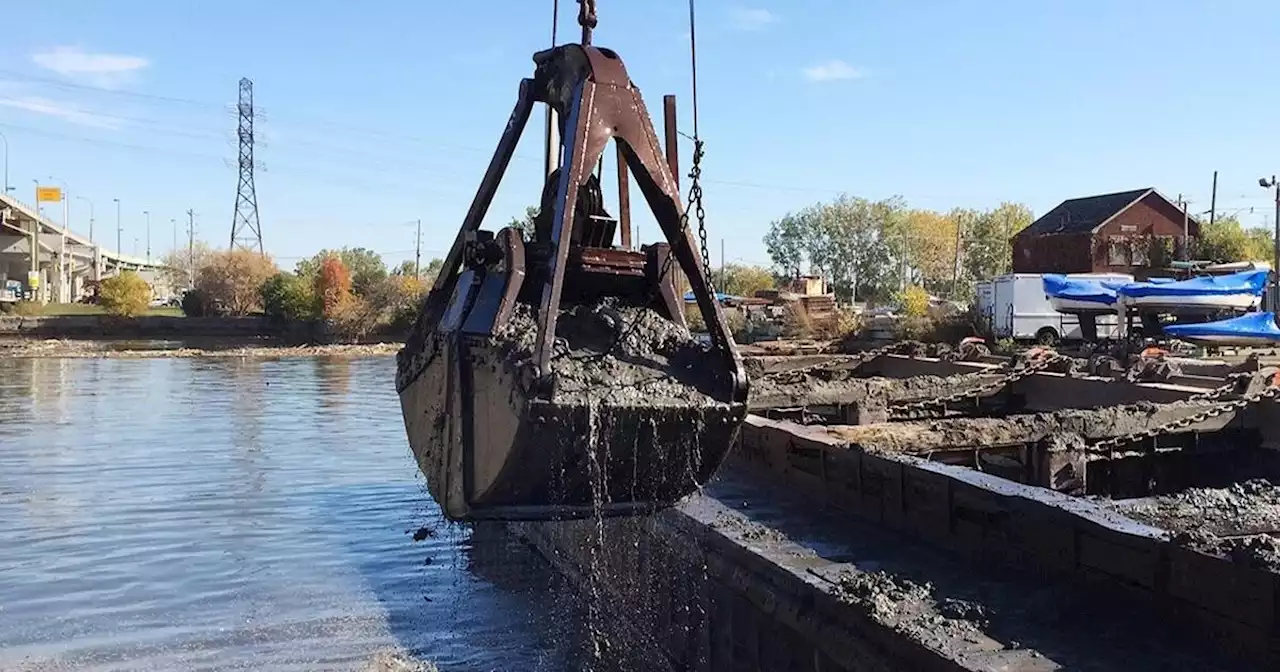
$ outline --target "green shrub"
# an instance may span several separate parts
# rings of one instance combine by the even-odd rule
[[[261,288],[261,298],[264,312],[267,317],[280,321],[307,321],[315,318],[317,305],[313,291],[309,283],[293,274],[281,272],[268,279]]]
[[[202,291],[198,289],[192,289],[184,292],[181,301],[181,308],[184,315],[190,317],[203,317],[209,315],[213,312],[211,308],[211,303],[206,294]]]
[[[929,294],[921,287],[912,285],[907,287],[898,293],[896,297],[897,303],[901,306],[904,315],[910,318],[924,317],[927,313],[929,305]]]
[[[107,314],[122,317],[136,317],[147,312],[152,294],[151,286],[136,273],[131,271],[124,271],[117,275],[101,281],[99,292],[99,302]]]

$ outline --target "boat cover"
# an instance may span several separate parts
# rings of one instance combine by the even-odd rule
[[[1089,279],[1077,279],[1058,274],[1044,274],[1042,280],[1044,291],[1049,297],[1095,303],[1102,305],[1112,305],[1116,303],[1117,297],[1116,288],[1124,284],[1117,282],[1108,282]]]
[[[1187,280],[1164,283],[1133,283],[1125,284],[1117,290],[1121,297],[1167,297],[1216,296],[1246,294],[1260,296],[1267,283],[1269,272],[1265,270],[1252,270],[1228,275],[1199,277]]]
[[[729,294],[717,292],[715,295],[716,300],[721,303],[739,298]],[[684,301],[687,303],[696,303],[696,297],[692,291],[687,291],[684,296]]]
[[[1223,320],[1201,323],[1168,325],[1163,328],[1164,333],[1175,338],[1193,339],[1197,337],[1240,337],[1254,339],[1266,339],[1280,342],[1280,329],[1277,325],[1274,312],[1255,312]]]

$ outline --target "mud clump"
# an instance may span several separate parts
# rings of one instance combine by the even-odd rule
[[[1218,537],[1241,536],[1255,534],[1280,534],[1280,488],[1266,479],[1254,479],[1224,488],[1192,488],[1179,493],[1138,500],[1116,502],[1116,506],[1133,519],[1165,529],[1175,534],[1196,533]]]
[[[1226,559],[1233,563],[1259,570],[1280,574],[1280,539],[1264,534],[1243,537],[1221,538],[1201,533],[1184,533],[1174,537],[1173,541],[1181,546],[1207,554]]]
[[[937,642],[953,637],[971,639],[979,633],[981,624],[987,622],[989,614],[984,606],[965,600],[947,598],[940,602],[936,600],[932,583],[921,584],[881,571],[869,572],[851,572],[842,576],[836,587],[836,593],[841,599],[868,607],[871,617],[923,642]]]
[[[563,309],[558,317],[552,364],[555,381],[552,402],[569,404],[597,403],[616,406],[665,406],[692,407],[722,405],[715,392],[715,375],[721,367],[707,365],[719,359],[719,355],[683,328],[650,309],[623,305],[614,300],[607,299],[593,305],[579,305]],[[535,351],[538,329],[536,309],[522,303],[517,305],[507,326],[498,336],[507,362],[517,369],[536,369]]]
[[[1170,531],[1173,542],[1186,548],[1229,560],[1234,563],[1269,572],[1280,572],[1280,528],[1280,487],[1264,479],[1254,479],[1224,488],[1194,488],[1175,494],[1137,500],[1113,502],[1113,506],[1129,518]]]

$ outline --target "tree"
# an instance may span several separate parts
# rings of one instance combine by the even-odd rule
[[[352,294],[353,280],[350,272],[338,254],[331,253],[321,261],[317,272],[314,277],[314,291],[320,306],[320,314],[327,319],[333,319],[350,299]]]
[[[189,285],[194,286],[199,269],[203,268],[207,263],[213,250],[205,241],[194,241],[190,248],[172,250],[161,259],[161,278],[164,283],[174,288],[185,287]]]
[[[268,279],[261,288],[261,299],[264,314],[277,320],[286,321],[301,321],[314,319],[316,311],[316,297],[311,286],[306,281],[291,273],[280,272]]]
[[[337,256],[350,274],[352,291],[357,294],[363,296],[389,275],[385,263],[378,254],[368,249],[343,247],[339,250],[322,250],[312,257],[298,262],[295,268],[295,274],[307,282],[314,283],[314,279],[325,259],[331,256]]]
[[[540,212],[540,208],[535,206],[527,206],[523,218],[514,217],[508,222],[507,226],[513,227],[521,231],[523,237],[526,241],[533,240],[535,236],[535,221]]]
[[[1012,268],[1012,251],[1011,240],[1014,234],[1031,224],[1033,217],[1029,208],[1021,204],[1005,202],[993,210],[976,213],[966,218],[966,227],[962,234],[964,262],[963,266],[968,278],[982,280],[1006,273]]]
[[[1239,261],[1257,261],[1270,260],[1274,254],[1273,249],[1273,234],[1264,228],[1244,228],[1236,216],[1227,215],[1216,218],[1212,224],[1205,222],[1201,224],[1199,236],[1195,244],[1195,257],[1201,260],[1223,263]]]
[[[261,309],[261,289],[265,282],[279,271],[270,256],[243,249],[211,251],[205,264],[197,270],[196,287],[207,301],[222,304],[223,310],[233,315],[245,315]]]
[[[930,210],[914,209],[905,213],[903,239],[910,274],[928,291],[941,292],[950,288],[955,264],[956,220],[940,213]]]
[[[769,231],[764,238],[767,251],[774,264],[778,277],[789,278],[798,276],[801,272],[802,264],[806,261],[805,252],[809,226],[805,218],[807,213],[803,212],[798,214],[787,213],[784,217],[771,223]]]
[[[144,314],[148,309],[152,293],[151,287],[134,271],[124,271],[117,275],[103,280],[99,288],[99,300],[105,311],[111,315],[131,318]]]
[[[900,273],[899,261],[890,242],[904,230],[906,204],[898,197],[876,201],[842,195],[830,203],[819,203],[774,222],[765,238],[765,244],[780,275],[795,275],[806,261],[810,273],[829,276],[837,294],[847,299],[863,294],[875,295],[894,285]]]
[[[443,267],[444,260],[440,258],[432,258],[422,269],[420,277],[428,287],[433,284]]]
[[[718,291],[735,296],[752,297],[757,291],[775,288],[775,279],[769,269],[752,265],[726,264],[723,270],[717,286]]]

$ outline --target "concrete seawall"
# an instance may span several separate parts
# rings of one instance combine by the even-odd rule
[[[671,670],[804,670],[1000,670],[1038,672],[1056,669],[1148,671],[1174,669],[1221,670],[1248,669],[1239,659],[1199,637],[1183,638],[1148,600],[1137,599],[1104,580],[1091,586],[989,563],[976,567],[964,553],[941,553],[930,543],[833,507],[814,507],[812,498],[797,491],[814,486],[771,475],[739,456],[704,494],[649,518],[510,524],[510,530],[530,543],[577,586],[582,599],[597,605],[602,629],[610,640],[640,637],[646,650],[662,651]]]
[[[177,337],[242,337],[246,338],[278,335],[279,331],[261,317],[198,317],[146,316],[135,318],[120,318],[102,315],[57,316],[11,316],[0,316],[0,335],[52,338],[155,338],[159,339]]]

